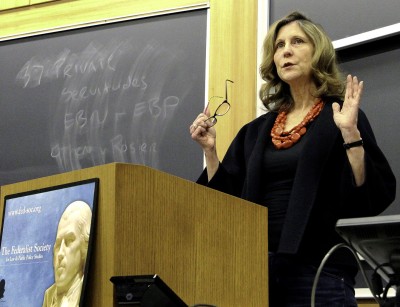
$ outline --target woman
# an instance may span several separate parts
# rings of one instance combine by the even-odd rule
[[[312,286],[317,269],[323,257],[334,245],[343,242],[334,229],[337,219],[375,215],[381,213],[395,198],[395,178],[388,163],[376,142],[373,132],[365,115],[359,108],[360,99],[363,89],[363,82],[352,76],[347,76],[346,83],[342,81],[332,44],[323,29],[297,11],[276,22],[271,26],[264,43],[264,56],[260,72],[265,83],[260,90],[260,96],[268,112],[244,126],[235,138],[221,163],[216,152],[216,131],[206,120],[210,115],[207,110],[196,118],[190,128],[191,137],[201,145],[206,159],[206,169],[199,179],[199,183],[268,207],[269,213],[269,280],[270,306],[310,306]],[[320,277],[316,294],[316,304],[332,306],[357,306],[354,294],[354,278],[357,272],[356,261],[349,251],[342,249],[332,255]]]

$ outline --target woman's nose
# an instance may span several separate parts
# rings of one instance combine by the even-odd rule
[[[286,44],[284,47],[283,53],[285,57],[292,55],[292,49],[290,44]]]

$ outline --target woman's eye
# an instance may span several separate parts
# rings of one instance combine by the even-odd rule
[[[284,43],[282,42],[280,42],[276,44],[276,49],[283,48],[284,47]]]
[[[294,39],[293,43],[296,44],[301,44],[305,41],[301,40],[303,39],[298,38]]]

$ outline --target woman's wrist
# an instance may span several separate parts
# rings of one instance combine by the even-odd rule
[[[344,144],[351,144],[355,142],[357,142],[361,140],[361,135],[358,129],[352,129],[350,130],[345,130],[341,131],[342,133],[342,137],[344,141]]]

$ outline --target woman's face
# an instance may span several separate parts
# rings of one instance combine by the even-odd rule
[[[296,22],[292,22],[280,28],[275,43],[274,62],[279,76],[282,80],[292,86],[296,84],[303,84],[308,82],[312,82],[311,76],[312,76],[311,62],[314,49],[313,45],[305,33]]]

